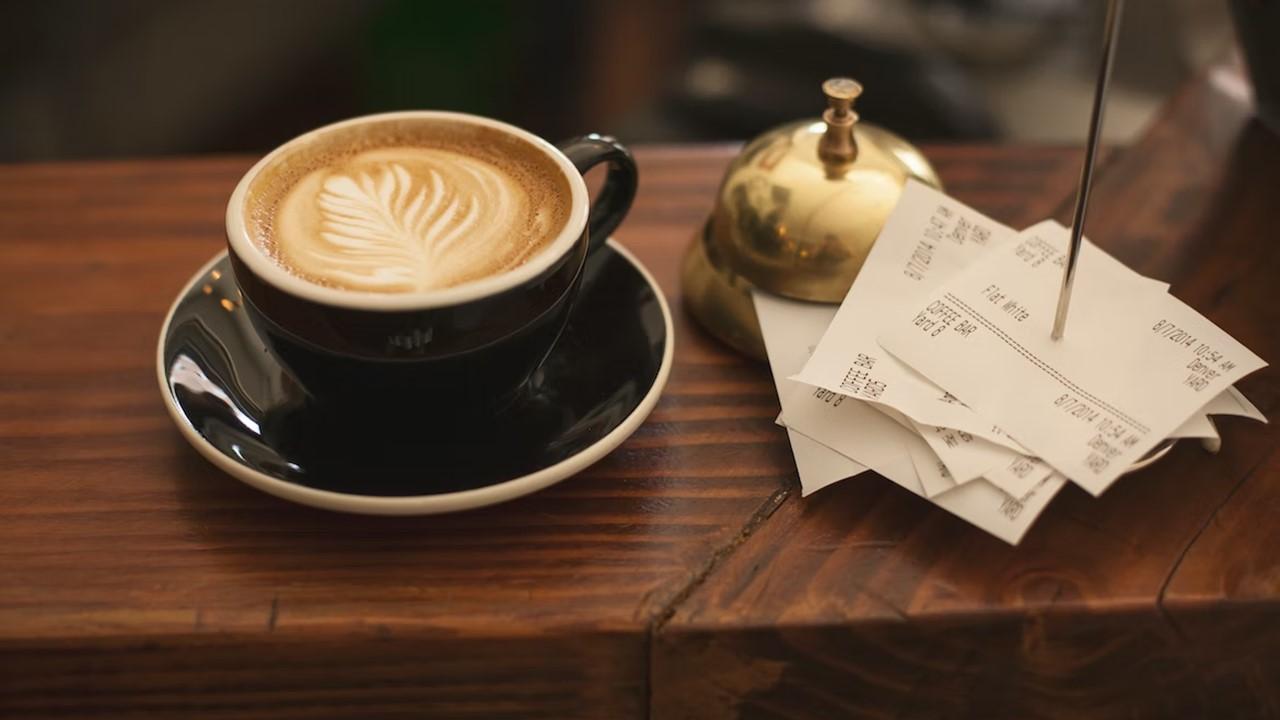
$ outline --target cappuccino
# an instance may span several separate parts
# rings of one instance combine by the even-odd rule
[[[285,149],[267,163],[248,188],[243,207],[251,239],[266,256],[285,271],[318,285],[361,292],[404,293],[448,288],[515,269],[552,243],[562,232],[572,209],[571,189],[563,171],[544,150],[523,139],[496,128],[441,118],[372,120],[319,133]]]

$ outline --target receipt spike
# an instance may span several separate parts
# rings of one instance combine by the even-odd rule
[[[1118,33],[1118,27],[1124,0],[1108,0],[1102,55],[1094,96],[1091,119],[1073,214],[1070,241],[1051,337],[1055,340],[1061,340],[1065,326],[1083,238],[1085,220],[1100,133],[1103,123],[1106,96],[1109,85]]]

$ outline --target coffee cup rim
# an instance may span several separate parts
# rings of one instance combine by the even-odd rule
[[[282,291],[322,305],[369,311],[411,311],[458,305],[502,293],[537,277],[572,249],[587,227],[588,195],[585,181],[571,161],[556,147],[544,139],[519,127],[494,119],[455,111],[409,110],[364,115],[325,125],[290,139],[265,155],[247,171],[237,184],[228,202],[225,218],[226,232],[230,248],[256,276]],[[278,266],[251,238],[244,216],[245,198],[251,183],[264,168],[281,155],[320,135],[359,124],[407,119],[449,120],[494,128],[523,140],[552,159],[560,169],[570,187],[571,199],[570,212],[561,231],[552,241],[521,265],[503,272],[442,289],[388,293],[333,288],[310,282]]]

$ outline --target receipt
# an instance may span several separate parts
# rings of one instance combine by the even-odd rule
[[[867,471],[866,466],[827,448],[816,441],[788,427],[787,431],[801,485],[801,496],[806,497],[824,488]]]
[[[961,430],[925,425],[912,422],[913,428],[917,431],[946,467],[953,482],[957,484],[962,484],[982,476],[989,469],[1006,464],[1022,456],[1021,454]]]
[[[1187,421],[1170,433],[1170,438],[1199,438],[1217,440],[1221,438],[1209,415],[1228,415],[1244,417],[1266,423],[1267,420],[1260,410],[1255,406],[1233,386],[1216,396]]]
[[[1145,282],[1089,245],[1081,254],[1070,317],[1063,340],[1049,339],[1068,238],[1064,230],[1042,224],[1022,233],[1017,241],[997,247],[951,279],[910,304],[878,338],[885,349],[1003,429],[1053,467],[1096,496],[1105,490],[1125,469],[1236,380],[1266,364],[1260,358],[1183,303]]]
[[[798,440],[792,446],[805,495],[871,467],[877,473],[922,498],[927,497],[907,448],[913,446],[918,455],[932,452],[922,439],[886,414],[844,395],[787,381],[778,383],[784,419],[791,437]],[[1016,545],[1061,487],[1062,481],[1041,482],[1033,491],[1015,497],[980,479],[931,497],[934,504],[1009,543]],[[830,307],[778,299],[760,293],[755,302],[767,348],[778,348],[779,367],[774,377],[785,379],[783,372],[787,358],[799,346],[803,355],[819,333],[814,332],[808,341],[781,343],[782,336],[793,341],[805,333],[797,329],[813,321],[821,313],[832,314]]]
[[[910,457],[925,496],[931,498],[953,489],[958,486],[947,467],[935,453],[929,451],[928,446],[922,446],[916,442],[905,446],[904,449]]]
[[[1250,418],[1264,423],[1268,422],[1264,414],[1233,386],[1217,396],[1206,405],[1202,411],[1208,415],[1230,415]]]
[[[959,485],[953,490],[931,499],[938,506],[974,524],[1010,544],[1017,545],[1033,522],[1044,510],[1065,484],[1067,480],[1060,474],[1052,472],[1021,497],[1014,497],[995,488],[984,480]]]
[[[988,469],[982,474],[985,480],[1001,490],[1015,497],[1021,497],[1033,489],[1054,471],[1051,467],[1039,459],[1020,455],[1013,458],[1006,462]]]
[[[894,313],[888,311],[914,302],[993,248],[1016,241],[1017,234],[1011,229],[925,185],[910,180],[882,230],[843,303],[803,369],[792,379],[894,409],[921,425],[954,429],[1025,456],[1030,453],[1006,434],[910,367],[883,351],[876,338]],[[987,461],[988,467],[998,461],[983,455],[963,460],[968,448],[953,446],[938,452],[958,482],[969,473],[958,469]],[[1088,243],[1085,250],[1152,289],[1167,290],[1167,284],[1141,277]],[[1062,228],[1051,220],[1036,227]],[[998,459],[1011,461],[1014,455],[1006,453]]]
[[[796,383],[785,378],[799,369],[808,357],[815,343],[829,324],[836,309],[832,306],[786,300],[762,293],[755,293],[753,299],[764,339],[772,373],[780,401]],[[830,450],[792,429],[787,429],[800,480],[802,497],[832,484],[866,471],[865,466]],[[781,420],[785,423],[785,410]]]
[[[828,390],[800,385],[790,390],[790,397],[783,400],[784,415],[789,427],[817,441],[830,450],[855,459],[904,488],[1011,544],[1017,544],[1065,482],[1057,473],[1044,477],[1031,491],[1019,496],[1012,496],[982,479],[962,484],[932,497],[928,496],[912,462],[912,455],[928,457],[931,451],[921,437],[868,404]]]
[[[992,424],[976,416],[970,409],[954,401],[923,377],[884,352],[875,340],[888,310],[914,301],[982,254],[987,247],[1014,240],[1015,231],[918,182],[910,181],[879,235],[850,290],[812,356],[793,379],[837,393],[889,406],[922,424],[959,429],[985,438]]]
[[[1200,438],[1219,439],[1219,434],[1209,415],[1228,415],[1244,417],[1266,423],[1267,420],[1260,410],[1255,406],[1233,386],[1212,399],[1194,415],[1180,426],[1170,433],[1170,438]]]
[[[1169,438],[1220,438],[1216,427],[1207,415],[1201,411],[1193,415],[1186,421],[1169,433]]]
[[[922,439],[870,405],[824,389],[797,384],[781,400],[784,417],[788,427],[824,445],[873,469],[888,466],[903,460],[908,468],[913,467],[904,446],[917,442],[925,453],[931,452]]]

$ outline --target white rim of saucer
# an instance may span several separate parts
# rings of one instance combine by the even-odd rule
[[[411,110],[359,116],[317,128],[287,141],[264,156],[242,176],[229,199],[225,215],[225,228],[229,245],[258,277],[282,291],[319,304],[361,310],[413,311],[460,304],[503,292],[537,276],[570,250],[587,226],[589,198],[584,177],[561,150],[546,140],[519,127],[486,117],[451,111]],[[277,266],[250,237],[244,215],[244,204],[249,185],[262,169],[275,158],[318,136],[356,125],[406,119],[447,120],[497,129],[521,139],[553,160],[561,170],[570,187],[571,207],[564,227],[554,240],[522,264],[502,273],[443,289],[402,293],[384,293],[330,288],[303,279]]]
[[[183,287],[170,307],[161,328],[156,353],[157,378],[166,409],[183,437],[212,464],[238,480],[269,494],[304,505],[341,512],[375,515],[430,515],[478,508],[511,500],[543,489],[579,473],[603,458],[619,446],[640,427],[652,411],[666,386],[672,365],[675,337],[670,307],[658,284],[646,267],[628,250],[610,237],[608,245],[635,268],[653,289],[662,312],[666,336],[660,368],[649,390],[636,407],[618,426],[584,450],[560,462],[532,473],[482,488],[443,494],[393,497],[356,495],[312,488],[287,482],[240,464],[218,450],[195,429],[178,406],[168,385],[164,357],[165,340],[178,306],[213,267],[227,255],[225,249],[204,265]]]

